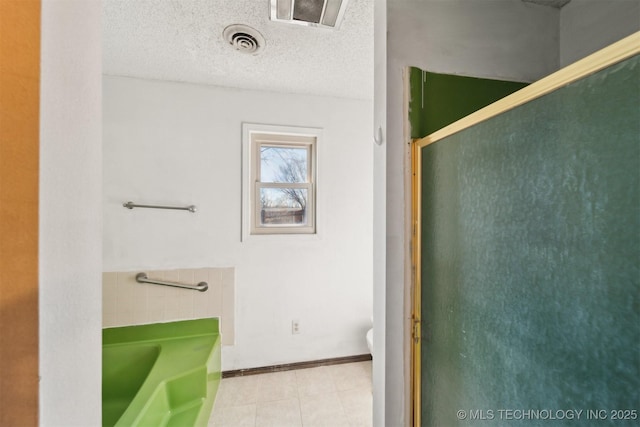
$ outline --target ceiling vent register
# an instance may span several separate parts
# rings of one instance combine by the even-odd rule
[[[260,32],[253,28],[242,24],[235,24],[229,26],[224,29],[223,34],[224,39],[231,45],[231,47],[240,52],[250,54],[257,54],[263,49],[266,43],[264,38]]]
[[[339,28],[344,15],[348,0],[271,0],[270,20],[274,21],[283,22],[301,25],[328,28]]]

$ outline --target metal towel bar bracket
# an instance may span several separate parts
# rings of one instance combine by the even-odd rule
[[[201,292],[205,292],[208,288],[208,284],[205,282],[200,282],[196,285],[183,284],[179,283],[162,281],[149,279],[146,273],[142,272],[136,275],[136,281],[140,283],[145,283],[161,285],[181,288],[200,291]]]
[[[198,210],[195,205],[193,205],[182,207],[169,206],[151,205],[134,204],[132,201],[127,201],[129,202],[123,203],[123,207],[130,209],[137,208],[150,208],[161,209],[182,210],[186,210],[190,212],[194,213]]]

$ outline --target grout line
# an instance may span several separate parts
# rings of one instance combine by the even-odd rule
[[[300,422],[300,426],[304,427],[303,421],[302,410],[302,401],[300,393],[300,389],[299,384],[298,377],[297,373],[294,372],[295,381],[296,387],[296,391],[298,402],[299,412]]]

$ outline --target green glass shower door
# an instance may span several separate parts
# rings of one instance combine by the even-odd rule
[[[420,424],[424,426],[583,425],[637,425],[640,407],[640,58],[636,55],[538,98],[421,148],[421,227],[421,331]]]

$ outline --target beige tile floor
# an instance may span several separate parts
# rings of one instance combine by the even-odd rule
[[[209,423],[209,427],[334,427],[370,427],[372,423],[372,396],[371,361],[360,362],[240,377],[224,378],[221,382]]]

